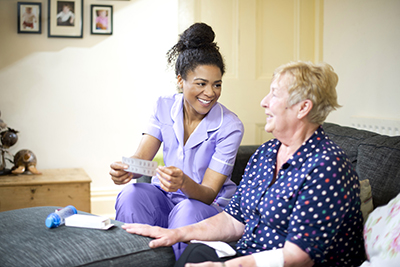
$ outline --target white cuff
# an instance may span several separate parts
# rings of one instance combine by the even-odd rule
[[[273,250],[270,250],[252,254],[254,257],[256,264],[257,267],[282,267],[284,266],[284,262],[283,249],[277,249]]]

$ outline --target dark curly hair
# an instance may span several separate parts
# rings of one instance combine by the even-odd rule
[[[214,65],[220,68],[222,76],[225,71],[225,66],[224,61],[217,45],[214,41],[215,34],[211,27],[204,23],[195,23],[183,32],[180,36],[178,43],[173,46],[167,53],[168,64],[172,66],[175,61],[175,72],[176,76],[180,75],[185,81],[189,71],[194,71],[195,68],[200,65]]]

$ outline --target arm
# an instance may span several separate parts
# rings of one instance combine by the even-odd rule
[[[161,145],[161,141],[154,137],[150,135],[144,134],[142,137],[141,141],[136,152],[131,158],[136,158],[146,160],[152,160],[156,154]],[[119,161],[111,164],[111,168],[110,173],[111,177],[115,184],[126,184],[132,179],[138,178],[143,175],[130,173],[125,171],[129,166]]]
[[[284,248],[282,249],[266,251],[249,255],[238,257],[231,260],[225,262],[225,267],[235,267],[239,266],[246,267],[252,267],[261,266],[265,267],[269,266],[274,267],[312,267],[314,263],[307,254],[296,245],[290,242],[285,242]],[[193,264],[186,264],[185,267],[220,267],[222,263],[218,262],[213,263],[209,262],[203,262],[205,263]],[[256,257],[258,258],[256,261]]]
[[[216,241],[221,241],[230,242],[238,240],[242,235],[245,225],[240,222],[225,212],[221,212],[216,215],[198,223],[175,229],[167,229],[159,227],[140,224],[126,224],[121,227],[130,233],[147,236],[155,239],[148,244],[152,248],[163,246],[170,246],[178,242],[187,242],[191,240]]]
[[[190,198],[198,200],[203,202],[207,204],[211,204],[221,189],[227,177],[227,176],[219,173],[209,168],[206,170],[202,184],[198,184],[185,174],[179,168],[173,167],[159,167],[157,170],[157,175],[160,180],[162,189],[168,192],[174,192],[180,189],[186,195]]]
[[[227,120],[226,124],[222,125],[215,136],[215,143],[212,154],[204,154],[204,158],[211,158],[207,163],[208,164],[201,183],[199,183],[193,180],[180,169],[173,167],[162,167],[158,169],[159,178],[163,189],[168,192],[173,192],[179,189],[187,196],[190,198],[195,199],[207,204],[211,204],[217,196],[224,184],[227,178],[232,172],[237,152],[242,139],[244,130],[241,122],[235,117],[231,120]]]

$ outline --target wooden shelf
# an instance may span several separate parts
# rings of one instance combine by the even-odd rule
[[[54,169],[40,170],[42,175],[23,174],[19,175],[10,175],[0,176],[0,211],[4,211],[23,208],[39,206],[62,206],[73,205],[80,211],[90,212],[90,187],[91,179],[82,168],[72,168],[70,169]]]

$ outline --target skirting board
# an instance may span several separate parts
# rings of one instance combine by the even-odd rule
[[[115,217],[115,203],[117,195],[118,195],[122,188],[121,186],[121,189],[116,189],[92,188],[91,191],[91,213],[96,215],[105,216],[109,218],[114,219]]]

